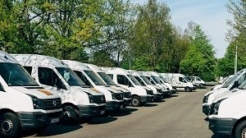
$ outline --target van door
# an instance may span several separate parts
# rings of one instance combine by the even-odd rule
[[[117,73],[116,78],[117,84],[118,84],[124,88],[125,88],[129,89],[132,93],[134,86],[125,75],[118,75]]]

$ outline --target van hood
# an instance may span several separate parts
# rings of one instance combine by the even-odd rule
[[[109,86],[108,87],[104,86],[96,86],[96,89],[99,90],[103,90],[106,91],[104,90],[109,91],[116,93],[122,93],[122,92]]]
[[[220,89],[210,91],[205,94],[204,96],[206,96],[214,93],[218,93],[218,94],[228,91],[228,89],[226,88],[218,88]]]
[[[88,93],[92,95],[103,95],[103,93],[93,88],[83,88],[79,86],[71,86],[70,89],[72,93],[74,91],[79,92],[83,92]]]
[[[120,86],[110,86],[113,88],[119,90],[123,92],[131,92],[129,90]]]
[[[239,96],[243,94],[245,95],[246,94],[246,90],[234,89],[230,91],[228,91],[216,97],[216,99],[212,102],[214,103],[222,99],[229,98],[229,97],[232,98],[236,96]]]
[[[47,90],[42,87],[38,86],[39,87],[31,87],[15,86],[10,86],[12,87],[8,87],[10,88],[20,92],[25,93],[25,94],[34,96],[40,99],[50,99],[59,98],[59,97],[56,92],[55,92],[51,90]]]

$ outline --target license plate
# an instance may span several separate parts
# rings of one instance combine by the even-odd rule
[[[105,114],[105,111],[104,110],[99,113],[101,114]]]
[[[53,118],[55,119],[51,119],[51,123],[55,123],[59,122],[59,118]]]

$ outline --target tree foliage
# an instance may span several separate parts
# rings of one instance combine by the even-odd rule
[[[206,80],[213,80],[215,77],[216,64],[216,60],[214,56],[214,53],[213,46],[211,45],[209,40],[205,34],[202,30],[200,26],[194,23],[190,22],[189,24],[189,28],[188,32],[190,33],[190,37],[191,45],[185,57],[181,62],[181,72],[190,75],[194,75],[199,76]]]

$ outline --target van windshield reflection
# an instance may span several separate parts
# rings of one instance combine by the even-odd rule
[[[9,86],[39,86],[29,74],[21,65],[12,63],[0,63],[0,74],[4,80],[8,85]]]
[[[56,68],[61,75],[70,86],[79,86],[84,87],[86,86],[84,82],[81,80],[79,78],[73,71],[69,68],[56,67]]]

